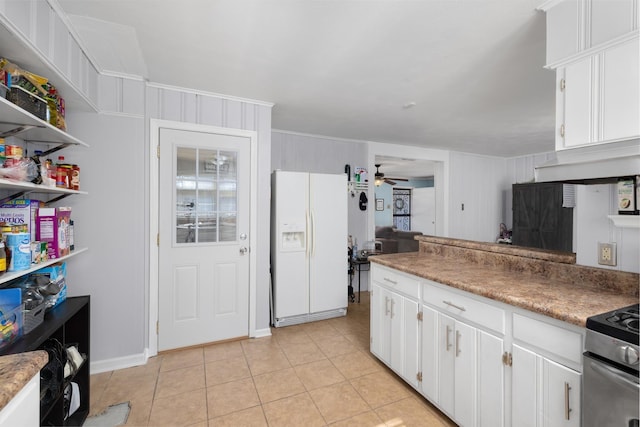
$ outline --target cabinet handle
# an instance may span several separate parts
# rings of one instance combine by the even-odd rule
[[[394,285],[397,285],[397,281],[392,280],[386,277],[384,277],[384,281],[388,282]]]
[[[572,410],[570,407],[569,399],[569,395],[571,388],[568,382],[564,382],[565,402],[565,418],[566,420],[570,420],[570,413]]]
[[[390,313],[389,306],[389,299],[386,295],[385,298],[385,315],[388,315]]]
[[[451,346],[449,337],[450,335],[451,329],[449,325],[446,325],[446,351],[450,351],[449,350]]]
[[[560,127],[560,135],[563,139],[565,136],[565,127],[563,123]]]
[[[394,316],[394,312],[395,300],[393,299],[391,299],[391,318],[395,317]]]
[[[455,342],[456,350],[456,357],[458,357],[461,351],[460,352],[460,347],[459,342],[461,334],[460,333],[457,329],[456,332],[456,338]]]
[[[466,311],[466,309],[465,308],[452,303],[449,301],[443,300],[443,303],[447,305],[455,308],[462,311]]]

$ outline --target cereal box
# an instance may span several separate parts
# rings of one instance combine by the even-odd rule
[[[36,220],[36,240],[47,243],[48,259],[56,259],[70,254],[69,241],[69,227],[71,212],[71,207],[59,207],[57,208],[39,208]]]
[[[35,228],[37,211],[43,204],[41,201],[29,199],[14,199],[4,204],[0,205],[0,223],[3,222],[7,225],[12,226],[26,226],[25,232],[30,233],[32,242],[35,238]]]

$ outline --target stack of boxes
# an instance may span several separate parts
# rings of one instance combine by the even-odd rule
[[[29,238],[31,263],[36,264],[51,259],[57,259],[70,254],[72,247],[72,236],[71,207],[44,207],[43,203],[37,200],[23,199],[15,199],[0,206],[0,223],[2,227],[3,240],[7,241],[10,234],[25,233]],[[11,267],[12,261],[9,265],[9,271],[16,270]],[[6,246],[11,250],[19,250],[20,248],[13,248]]]

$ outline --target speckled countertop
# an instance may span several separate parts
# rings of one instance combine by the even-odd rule
[[[48,355],[46,351],[34,351],[30,352],[0,356],[0,410],[6,406],[9,402],[40,370],[48,361]]]
[[[507,254],[499,253],[497,245],[489,244],[489,250],[485,250],[479,243],[439,238],[422,238],[419,252],[379,255],[370,258],[371,261],[485,297],[584,327],[587,317],[638,303],[639,274],[577,266],[566,259],[566,254],[559,253],[557,259],[541,256],[539,250],[532,250],[537,254],[531,258],[526,248],[505,247]]]

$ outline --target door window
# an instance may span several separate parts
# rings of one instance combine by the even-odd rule
[[[175,214],[175,243],[180,245],[198,243],[232,242],[237,240],[237,178],[237,152],[185,147],[177,147],[176,158],[175,192],[176,207]]]

